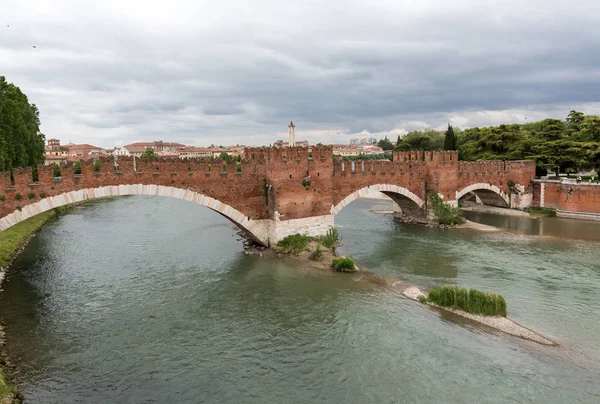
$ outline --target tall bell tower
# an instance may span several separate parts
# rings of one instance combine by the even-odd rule
[[[288,127],[289,141],[289,147],[295,147],[296,142],[295,137],[295,126],[293,122],[294,121],[291,121]]]

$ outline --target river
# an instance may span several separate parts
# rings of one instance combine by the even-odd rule
[[[91,202],[47,225],[32,241],[8,273],[0,299],[9,355],[18,368],[18,384],[28,403],[545,403],[599,403],[600,397],[600,225],[567,219],[552,231],[556,219],[511,218],[508,224],[493,215],[470,216],[480,222],[505,226],[509,231],[486,233],[469,230],[442,230],[394,224],[392,217],[370,211],[389,208],[387,203],[359,199],[343,210],[335,219],[344,243],[342,252],[353,256],[364,268],[429,288],[451,283],[502,293],[507,300],[509,317],[559,342],[560,347],[547,347],[496,332],[453,318],[369,283],[352,281],[349,276],[309,270],[300,262],[243,255],[242,244],[230,222],[204,207],[174,199],[138,196]]]

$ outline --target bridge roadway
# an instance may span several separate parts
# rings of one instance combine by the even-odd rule
[[[376,189],[391,197],[407,215],[422,216],[427,212],[426,192],[437,192],[447,203],[457,204],[459,199],[474,192],[484,204],[524,208],[530,206],[532,199],[532,179],[535,174],[535,163],[531,161],[487,161],[469,162],[459,161],[457,152],[394,152],[392,161],[342,161],[334,159],[332,146],[314,146],[309,148],[245,148],[243,160],[239,163],[218,160],[165,158],[146,160],[132,157],[100,158],[100,172],[94,172],[92,160],[81,161],[82,174],[73,174],[73,163],[61,165],[61,179],[54,179],[52,166],[38,165],[38,182],[32,182],[32,167],[13,170],[13,182],[7,172],[0,173],[0,214],[0,231],[28,218],[54,207],[93,199],[126,195],[151,195],[180,198],[206,206],[231,220],[258,242],[270,246],[289,234],[299,233],[322,235],[334,222],[334,216],[354,200]]]

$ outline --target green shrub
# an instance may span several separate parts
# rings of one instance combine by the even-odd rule
[[[56,177],[61,177],[61,169],[59,164],[55,163],[53,165],[53,176]]]
[[[76,161],[73,165],[73,174],[77,175],[82,173],[81,164],[79,161]]]
[[[302,186],[306,188],[310,187],[311,183],[311,181],[310,180],[305,178],[302,182]]]
[[[321,246],[317,244],[316,248],[310,252],[309,259],[314,261],[318,261],[322,259],[323,254],[323,250],[319,247]]]
[[[39,194],[40,198],[42,199],[46,198],[46,193],[43,192]]]
[[[454,225],[459,224],[465,222],[461,212],[460,208],[451,206],[443,201],[441,197],[435,192],[430,192],[429,194],[430,206],[437,222],[440,224],[449,225]]]
[[[311,238],[307,236],[299,234],[295,234],[286,237],[278,242],[278,252],[286,254],[290,254],[297,255],[301,252],[306,250]]]
[[[5,199],[5,195],[0,195],[0,201],[4,201]]]
[[[439,289],[432,289],[426,299],[427,302],[431,302],[444,307],[448,307],[461,310],[469,313],[486,315],[491,316],[506,316],[506,303],[504,298],[498,294],[482,292],[474,289],[460,288],[453,286],[444,286]]]
[[[97,159],[95,159],[93,165],[93,171],[96,172],[100,172],[101,167],[100,166],[100,161]]]
[[[19,211],[22,211],[22,207],[19,205],[15,208]]]
[[[236,172],[241,172],[242,170],[242,166],[240,162],[239,162],[237,163],[236,164]]]
[[[527,211],[530,215],[534,215],[555,217],[556,215],[556,211],[552,209],[531,207],[527,209]]]
[[[19,201],[22,200],[22,195],[18,193],[18,194],[15,195],[15,200]]]
[[[28,199],[35,199],[35,195],[36,197],[35,193],[31,192],[29,193],[28,194]]]
[[[339,236],[338,230],[334,227],[333,226],[328,229],[326,234],[322,239],[321,241],[323,245],[327,248],[331,248],[336,249],[334,248],[340,245],[341,239]]]
[[[351,258],[347,257],[337,257],[333,259],[332,263],[332,267],[334,271],[341,272],[353,272],[356,270],[354,261]]]

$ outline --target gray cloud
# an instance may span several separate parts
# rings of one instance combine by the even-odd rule
[[[0,23],[0,73],[19,86],[40,109],[43,130],[48,136],[109,146],[139,140],[160,139],[197,144],[224,143],[268,144],[285,135],[290,118],[296,122],[298,135],[319,141],[342,141],[350,134],[394,134],[425,127],[440,127],[451,121],[462,127],[520,121],[526,116],[563,118],[575,106],[589,113],[598,113],[600,82],[600,37],[596,32],[600,17],[593,0],[578,1],[576,6],[557,1],[464,1],[375,2],[311,1],[291,5],[273,1],[215,3],[178,0],[151,6],[148,2],[108,0],[91,5],[73,0],[55,0],[51,6],[40,0],[7,0]]]

